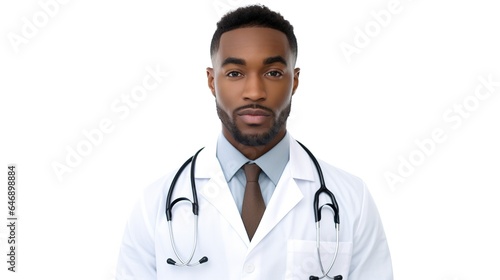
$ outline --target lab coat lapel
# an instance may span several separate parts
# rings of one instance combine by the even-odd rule
[[[249,250],[253,249],[273,228],[303,199],[303,194],[300,188],[300,184],[302,184],[306,181],[314,181],[314,168],[308,156],[292,137],[290,137],[290,160],[285,168],[268,205],[251,243]]]
[[[199,155],[196,164],[195,171],[195,175],[198,193],[208,201],[231,226],[234,230],[246,244],[250,243],[239,212],[224,176],[222,169],[218,160],[216,157],[215,144],[214,142],[213,145],[207,146]]]
[[[226,181],[219,162],[216,157],[215,144],[209,145],[199,154],[196,164],[195,171],[195,177],[199,195],[204,197],[209,203],[217,209],[220,215],[224,217],[241,238],[249,247],[249,251],[253,249],[301,200],[303,196],[300,185],[305,183],[305,181],[313,181],[315,169],[309,157],[293,138],[290,136],[290,158],[289,162],[285,168],[268,205],[251,243],[250,243],[240,215]]]

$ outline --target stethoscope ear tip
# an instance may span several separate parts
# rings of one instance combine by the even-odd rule
[[[199,260],[198,264],[194,264],[190,265],[189,263],[185,265],[188,265],[186,266],[192,266],[202,264],[208,262],[208,258],[205,256],[203,257]],[[171,258],[168,258],[166,262],[171,265],[177,265],[175,261]],[[180,265],[180,266],[184,266],[184,265]]]
[[[342,280],[343,278],[343,276],[342,275],[338,275],[332,278],[328,277],[331,279],[336,280]],[[321,279],[317,276],[311,276],[310,275],[309,280],[318,280]],[[324,277],[323,275],[322,279]]]

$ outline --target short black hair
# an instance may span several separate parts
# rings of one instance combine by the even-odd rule
[[[298,50],[297,42],[292,25],[280,14],[271,10],[267,7],[263,5],[249,5],[251,6],[241,7],[224,15],[217,24],[217,28],[213,35],[210,48],[210,52],[211,58],[217,52],[220,44],[220,39],[223,33],[239,28],[250,27],[263,27],[275,29],[284,33],[287,37],[292,53],[294,56],[294,64],[297,58]]]

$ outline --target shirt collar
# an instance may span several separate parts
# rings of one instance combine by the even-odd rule
[[[276,186],[285,167],[289,160],[290,148],[290,141],[288,132],[281,141],[265,154],[253,161],[247,158],[236,149],[221,133],[218,138],[216,155],[221,165],[226,181],[229,182],[242,165],[248,162],[255,162]]]

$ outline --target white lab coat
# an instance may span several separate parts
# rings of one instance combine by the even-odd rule
[[[321,276],[315,244],[316,236],[313,209],[313,197],[319,185],[317,172],[308,155],[292,138],[290,144],[290,159],[278,183],[251,243],[248,238],[237,207],[231,194],[216,156],[215,144],[206,147],[198,156],[195,173],[200,208],[199,215],[198,242],[193,262],[204,256],[208,257],[208,262],[194,267],[178,267],[165,263],[168,258],[177,259],[172,249],[165,212],[165,200],[175,171],[147,188],[133,211],[125,231],[117,266],[117,280],[182,279],[289,279],[306,280],[311,275]],[[364,183],[358,178],[320,161],[327,186],[335,195],[340,208],[340,245],[339,254],[330,275],[342,274],[344,280],[393,280],[391,261],[385,234],[375,205]],[[189,203],[176,204],[173,210],[173,226],[175,243],[182,257],[186,258],[191,251],[193,240],[193,216]],[[325,209],[322,220],[322,255],[325,267],[329,266],[335,247],[335,236],[331,214]],[[192,197],[188,166],[177,183],[173,197]]]

